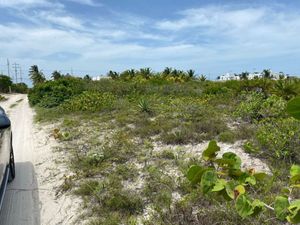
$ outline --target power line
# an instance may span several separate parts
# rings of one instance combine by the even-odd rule
[[[7,69],[8,75],[10,78],[10,66],[9,59],[7,59]]]
[[[12,66],[15,72],[15,83],[18,83],[18,72],[19,64],[15,63],[13,64],[12,65]]]
[[[22,82],[22,78],[23,72],[21,66],[19,66],[19,70],[20,78],[21,84]]]

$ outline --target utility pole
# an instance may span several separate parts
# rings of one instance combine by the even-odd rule
[[[15,83],[18,83],[18,76],[17,78],[18,72],[19,64],[15,63],[11,65],[13,66],[15,73]]]
[[[7,70],[8,74],[7,74],[10,78],[10,66],[9,59],[7,59]]]
[[[20,80],[22,84],[22,74],[23,76],[22,71],[21,65],[19,68]]]

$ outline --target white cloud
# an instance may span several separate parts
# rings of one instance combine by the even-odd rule
[[[240,8],[211,6],[202,8],[186,10],[178,13],[179,19],[158,21],[154,19],[119,13],[112,17],[93,16],[84,18],[70,12],[66,7],[59,7],[53,6],[48,9],[22,11],[22,20],[31,20],[31,25],[26,25],[22,23],[12,24],[0,24],[0,35],[1,55],[18,60],[27,66],[38,64],[47,71],[57,69],[63,71],[66,67],[88,71],[98,71],[102,73],[110,69],[117,70],[150,66],[157,70],[167,66],[177,67],[181,69],[195,68],[201,72],[221,70],[235,64],[241,67],[249,61],[254,60],[262,61],[271,57],[283,57],[287,55],[295,55],[300,56],[300,45],[298,39],[298,32],[300,28],[300,13],[293,10],[281,12],[271,8],[259,7],[255,8],[251,7]],[[32,4],[46,4],[47,1],[39,0],[12,0],[10,6],[26,2]],[[92,1],[80,1],[86,4],[92,3]],[[0,0],[0,6],[5,4]]]
[[[93,0],[66,0],[72,2],[73,2],[84,5],[95,6],[100,7],[98,6],[103,6],[102,3],[97,2]]]
[[[164,30],[178,31],[183,29],[198,28],[207,28],[211,27],[220,28],[233,27],[244,28],[255,23],[263,18],[266,14],[267,10],[263,8],[256,8],[234,9],[229,9],[225,7],[211,7],[191,9],[186,10],[179,13],[182,18],[178,20],[166,20],[158,22],[156,25],[157,28]]]
[[[38,13],[38,19],[40,20],[44,20],[51,23],[68,28],[75,29],[81,29],[83,28],[82,23],[83,23],[82,20],[76,18],[68,15],[67,16],[65,12],[60,13],[58,12],[53,12],[43,11]]]
[[[55,2],[47,0],[0,0],[0,7],[4,8],[6,7],[18,9],[18,10],[26,8],[37,7],[62,7],[62,4]]]

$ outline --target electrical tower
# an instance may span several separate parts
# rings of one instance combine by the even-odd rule
[[[12,65],[12,66],[15,72],[15,83],[18,83],[18,72],[19,64],[15,63],[13,64]]]

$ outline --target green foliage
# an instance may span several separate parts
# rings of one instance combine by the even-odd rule
[[[28,88],[27,84],[23,83],[16,83],[18,84],[13,84],[12,87],[12,91],[17,93],[21,93],[25,94],[28,93]]]
[[[112,109],[116,100],[116,98],[113,94],[109,93],[102,93],[94,92],[88,91],[90,92],[84,92],[81,94],[72,98],[72,99],[66,101],[62,106],[65,110],[73,112],[78,111],[86,111],[93,112]]]
[[[250,216],[255,216],[267,208],[274,211],[277,219],[289,222],[295,224],[300,222],[300,200],[295,200],[290,203],[287,196],[277,196],[274,201],[274,208],[257,199],[252,200],[248,195],[251,194],[247,187],[256,187],[256,179],[260,180],[266,178],[266,174],[259,173],[257,174],[253,171],[241,171],[241,159],[235,154],[231,152],[224,153],[221,159],[217,159],[212,150],[212,152],[208,158],[207,153],[203,151],[202,158],[209,161],[210,167],[204,167],[196,165],[191,166],[187,173],[187,177],[193,185],[198,184],[200,185],[200,189],[202,193],[207,194],[213,198],[219,195],[223,196],[225,200],[234,200],[235,208],[237,212],[242,218],[246,218]],[[300,185],[297,185],[300,180],[300,166],[297,165],[293,165],[290,170],[291,177],[290,178],[290,184],[289,188],[300,188]]]
[[[297,97],[293,99],[288,102],[287,107],[287,111],[290,115],[299,120],[300,120],[300,97]]]
[[[217,144],[216,141],[212,140],[214,141],[210,141],[208,146],[206,150],[203,153],[203,157],[205,160],[209,160],[216,159],[214,158],[218,155],[216,154],[219,150],[220,152],[220,148]]]
[[[35,85],[29,92],[28,97],[29,101],[31,105],[38,105],[46,108],[50,108],[58,106],[68,99],[83,92],[84,84],[83,80],[77,78],[69,77],[65,77],[54,81],[49,81]]]
[[[271,117],[283,117],[285,114],[287,104],[285,100],[284,100],[280,97],[273,95],[269,97],[264,101],[263,101],[258,112],[258,115],[264,118]]]
[[[263,150],[262,154],[268,157],[273,158],[275,157],[279,159],[283,159],[289,162],[294,161],[292,162],[300,163],[300,149],[299,145],[300,129],[300,122],[292,118],[286,118],[282,119],[278,119],[264,120],[260,123],[257,131],[256,136],[257,143],[259,148]]]
[[[251,202],[247,196],[245,195],[239,195],[236,200],[235,205],[235,207],[239,215],[243,218],[245,218],[253,214],[254,212],[253,207]]]
[[[140,99],[138,103],[138,106],[141,112],[151,113],[151,109],[149,103],[146,99]]]
[[[39,72],[39,69],[37,65],[33,65],[32,67],[31,65],[29,72],[29,76],[32,81],[33,85],[36,86],[38,84],[44,83],[46,80],[45,76],[44,75],[40,70]]]
[[[289,207],[288,208],[289,213],[287,217],[286,217],[288,221],[289,222],[295,224],[300,223],[300,200],[296,200],[292,202],[291,202]]]
[[[300,93],[300,88],[299,81],[291,80],[280,80],[276,82],[274,86],[274,90],[273,92],[277,95],[281,97],[286,100],[288,100],[294,97]]]
[[[289,205],[290,205],[287,197],[283,196],[277,196],[275,200],[274,206],[274,210],[277,218],[283,221],[285,220],[288,214],[288,209]]]
[[[5,93],[9,92],[9,87],[11,87],[13,83],[12,82],[10,77],[5,75],[0,75],[0,92],[4,92]]]
[[[225,131],[221,133],[220,134],[218,138],[219,141],[227,143],[234,143],[236,139],[236,134],[234,132],[230,131]]]

